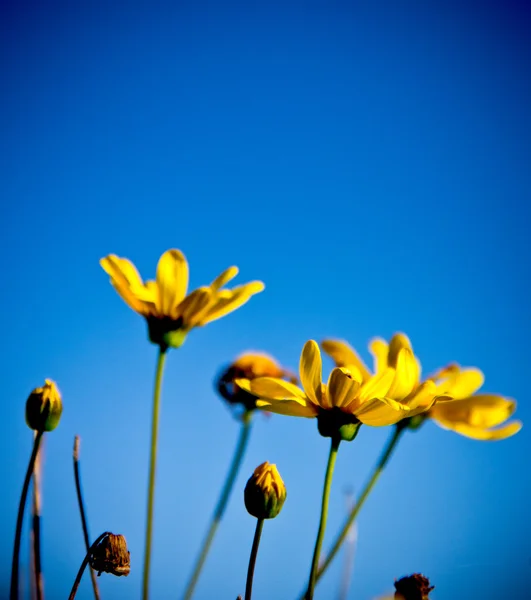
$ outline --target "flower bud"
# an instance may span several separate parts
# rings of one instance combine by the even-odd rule
[[[429,594],[434,588],[434,586],[430,586],[430,582],[428,578],[419,573],[416,573],[412,575],[404,577],[394,583],[396,591],[394,596],[395,600],[429,600]]]
[[[33,389],[26,402],[26,423],[31,429],[42,432],[47,431],[51,431],[56,428],[59,423],[62,412],[62,401],[60,393],[55,383],[51,379],[46,379],[43,387]]]
[[[258,519],[266,519],[275,518],[280,512],[286,498],[287,493],[282,479],[275,465],[265,462],[259,466],[255,470],[252,477],[247,482],[244,493],[245,507],[250,514]]]
[[[91,566],[100,576],[102,572],[110,573],[116,576],[127,576],[130,572],[130,553],[127,548],[125,536],[108,533],[98,544],[92,553],[90,561]]]

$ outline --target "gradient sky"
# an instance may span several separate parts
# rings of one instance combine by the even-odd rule
[[[138,598],[141,583],[152,380],[157,349],[146,341],[144,320],[123,304],[97,262],[110,252],[131,258],[145,277],[153,277],[158,256],[170,246],[182,249],[190,262],[192,287],[205,284],[231,263],[241,267],[240,282],[262,278],[267,290],[236,313],[191,334],[182,349],[170,352],[164,385],[151,595],[155,600],[181,597],[237,439],[238,426],[212,389],[213,376],[234,356],[249,348],[266,350],[294,368],[305,340],[334,336],[349,340],[368,359],[366,344],[371,337],[407,331],[427,373],[450,361],[479,366],[486,375],[485,389],[518,399],[518,416],[529,424],[531,412],[528,390],[530,321],[531,73],[530,12],[515,2],[471,4],[358,2],[196,3],[111,4],[6,2],[1,9],[0,183],[3,292],[1,299],[4,380],[0,512],[0,582],[7,591],[17,505],[33,437],[23,420],[27,393],[49,376],[57,381],[65,399],[63,421],[45,440],[43,548],[46,597],[66,598],[84,553],[72,475],[71,448],[75,433],[82,437],[82,470],[92,537],[107,529],[127,535],[133,567],[129,578],[100,577],[104,599]],[[428,423],[418,433],[407,435],[359,519],[359,543],[350,598],[368,600],[391,590],[395,577],[421,570],[435,583],[434,600],[525,598],[531,584],[530,441],[527,427],[513,439],[491,444],[469,440]],[[264,460],[276,463],[289,490],[280,518],[266,524],[256,569],[254,600],[295,598],[306,582],[317,527],[322,483],[329,442],[318,435],[314,420],[259,416],[234,494],[196,594],[196,599],[233,598],[242,593],[255,521],[244,511],[242,489],[253,469]],[[361,489],[390,431],[365,427],[355,441],[339,449],[325,549],[345,517],[345,488]],[[319,587],[317,598],[337,598],[342,560],[337,561]],[[80,600],[93,597],[88,576],[77,595]],[[27,541],[23,542],[23,570],[27,570]]]

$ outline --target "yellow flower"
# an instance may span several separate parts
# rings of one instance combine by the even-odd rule
[[[54,381],[45,378],[45,384],[41,387],[35,388],[29,396],[26,402],[26,422],[29,427],[37,431],[53,431],[59,424],[63,408],[61,395]]]
[[[246,303],[251,296],[263,290],[263,282],[255,281],[229,289],[223,287],[238,274],[238,269],[234,265],[222,273],[208,286],[203,286],[187,294],[188,282],[188,263],[180,250],[170,249],[161,256],[157,267],[156,280],[149,280],[144,283],[134,265],[128,260],[114,255],[110,255],[100,260],[101,267],[109,274],[112,284],[120,296],[132,309],[146,318],[151,341],[162,346],[180,347],[188,332],[194,327],[199,327],[224,316]]]
[[[240,379],[251,380],[260,377],[269,377],[284,378],[296,384],[297,378],[293,373],[283,367],[272,357],[266,353],[254,352],[247,352],[238,356],[231,365],[229,365],[217,380],[217,389],[224,399],[232,405],[243,405],[247,411],[256,409],[256,397],[239,386],[235,384],[235,379]]]
[[[516,402],[499,395],[489,394],[473,394],[482,386],[484,379],[482,372],[478,369],[473,368],[463,369],[456,365],[451,365],[437,373],[434,377],[439,393],[452,397],[450,401],[434,405],[429,412],[429,416],[441,427],[452,430],[467,437],[480,440],[492,441],[504,439],[516,434],[522,428],[522,423],[516,420],[506,423],[516,408]]]
[[[407,418],[426,411],[433,405],[435,401],[445,399],[438,397],[437,387],[433,381],[429,379],[422,383],[420,378],[421,370],[420,362],[414,354],[409,338],[404,333],[397,333],[391,339],[389,343],[380,338],[375,338],[370,342],[369,347],[374,359],[374,370],[377,375],[385,372],[391,367],[394,372],[394,377],[386,395],[387,399],[391,399],[408,408]],[[323,349],[334,361],[337,367],[344,367],[357,374],[365,382],[374,376],[356,352],[347,342],[340,340],[325,340],[320,344]]]
[[[360,423],[375,426],[382,426],[396,423],[407,415],[409,408],[387,397],[387,393],[394,380],[395,372],[393,368],[389,368],[376,375],[364,380],[358,370],[343,367],[333,369],[326,385],[322,380],[322,362],[318,344],[311,339],[305,345],[301,355],[299,372],[302,388],[278,378],[264,377],[251,380],[238,380],[237,384],[261,399],[256,402],[258,407],[275,413],[303,417],[317,417],[320,433],[331,438],[339,431],[342,439],[353,439]],[[342,427],[347,426],[347,431]]]
[[[265,462],[256,468],[253,474],[246,484],[244,494],[244,498],[247,511],[253,516],[259,519],[274,518],[279,514],[285,501],[287,494],[284,483],[275,465]]]

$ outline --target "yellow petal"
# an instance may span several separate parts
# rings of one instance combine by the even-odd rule
[[[369,348],[374,358],[374,369],[375,373],[379,373],[388,367],[388,355],[389,347],[387,343],[384,339],[378,338],[374,338],[369,344]]]
[[[353,348],[347,343],[341,340],[323,340],[321,343],[321,347],[325,353],[329,355],[334,361],[337,367],[349,367],[356,366],[358,372],[360,372],[364,381],[370,378],[371,374],[368,368]]]
[[[514,435],[519,432],[522,427],[522,423],[519,421],[515,421],[508,423],[504,426],[493,429],[483,429],[460,423],[447,423],[438,419],[434,419],[436,423],[445,429],[448,429],[467,437],[478,440],[485,441],[495,441],[505,439]]]
[[[142,300],[139,296],[139,292],[143,289],[143,283],[141,278],[133,264],[128,260],[112,254],[100,260],[100,264],[105,271],[110,276],[112,285],[130,308],[143,315],[149,314],[150,310],[144,305]]]
[[[207,308],[211,302],[212,292],[210,287],[205,286],[195,290],[186,297],[178,306],[174,312],[176,318],[182,318],[184,329],[189,329],[197,325],[203,313]]]
[[[216,300],[202,318],[200,325],[204,325],[220,318],[242,306],[254,295],[262,291],[265,287],[263,283],[259,281],[256,281],[237,287],[232,290],[222,290],[216,294]]]
[[[316,405],[322,405],[323,400],[322,393],[322,362],[318,344],[313,339],[306,342],[301,354],[299,367],[301,384],[308,398]],[[331,408],[326,405],[325,408]]]
[[[458,399],[467,397],[471,395],[483,385],[484,379],[483,373],[479,369],[473,368],[467,369],[459,369],[450,374],[447,378],[442,381],[437,381],[438,387],[438,393],[444,395],[448,395]]]
[[[413,354],[411,343],[409,339],[405,334],[401,333],[395,333],[391,339],[389,346],[387,360],[388,366],[396,367],[399,354],[400,354],[401,350],[406,349],[410,351]]]
[[[328,382],[326,395],[327,394],[331,407],[339,407],[348,406],[354,399],[360,387],[361,382],[354,379],[347,369],[343,368],[334,368],[331,373]]]
[[[185,298],[188,286],[188,266],[185,256],[178,250],[172,249],[165,252],[158,261],[156,279],[159,290],[159,303],[158,307],[162,315],[175,318],[176,314],[176,309],[180,302]]]
[[[402,347],[399,352],[395,362],[396,368],[395,376],[392,384],[388,392],[388,396],[397,400],[401,400],[410,394],[418,383],[418,364],[410,348]]]
[[[436,418],[446,422],[457,423],[462,423],[473,427],[488,428],[496,426],[504,422],[514,413],[516,406],[515,402],[498,395],[481,394],[468,397],[463,399],[437,404],[432,409],[432,415]]]
[[[385,426],[394,424],[398,422],[409,415],[409,411],[408,407],[388,398],[375,398],[365,402],[354,412],[355,416],[364,424],[371,426]]]
[[[224,286],[230,281],[236,277],[239,271],[236,266],[231,266],[223,272],[211,283],[210,287],[215,291],[217,291]]]
[[[303,405],[307,405],[307,400],[303,391],[295,385],[279,378],[267,377],[259,377],[251,381],[248,389],[251,393],[260,398],[267,401],[286,400],[291,400]],[[240,380],[236,380],[238,383]]]
[[[317,409],[311,402],[304,406],[290,400],[280,400],[269,403],[261,400],[257,400],[256,404],[258,408],[271,412],[284,415],[311,418],[317,416]]]
[[[414,392],[403,401],[410,409],[409,417],[425,412],[432,407],[436,400],[436,386],[434,382],[429,379],[418,386]]]
[[[362,385],[359,394],[359,399],[361,403],[374,398],[382,398],[386,396],[395,376],[395,370],[391,368],[387,368],[384,370],[379,372]]]

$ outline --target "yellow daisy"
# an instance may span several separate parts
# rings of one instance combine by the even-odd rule
[[[190,330],[220,318],[235,310],[247,302],[251,296],[263,290],[265,285],[259,281],[255,281],[229,289],[223,287],[238,274],[238,268],[234,266],[230,267],[222,273],[208,286],[203,286],[187,294],[189,272],[186,258],[180,250],[170,249],[163,254],[158,263],[155,280],[143,281],[134,265],[127,259],[112,254],[100,260],[101,267],[109,274],[113,286],[128,306],[146,318],[151,341],[162,346],[180,346]]]
[[[393,369],[394,377],[386,395],[387,399],[391,399],[408,408],[407,418],[427,411],[437,401],[448,400],[439,391],[435,383],[429,379],[421,383],[421,365],[414,353],[409,339],[404,333],[397,333],[391,339],[389,343],[380,338],[375,338],[370,342],[369,347],[374,359],[374,372],[378,374],[386,372],[389,368]],[[337,367],[344,367],[358,374],[365,382],[374,376],[357,353],[347,342],[340,340],[324,340],[321,344],[322,349],[333,359]]]
[[[439,392],[452,397],[452,401],[434,405],[428,414],[438,425],[445,429],[452,430],[464,436],[479,440],[491,441],[504,439],[515,435],[522,427],[522,422],[515,420],[505,423],[516,410],[516,402],[500,395],[490,394],[475,394],[482,386],[484,377],[481,371],[473,368],[463,369],[456,365],[451,365],[437,373],[434,377]]]
[[[322,361],[318,344],[312,339],[305,344],[301,355],[299,372],[302,388],[279,378],[271,377],[263,377],[251,380],[238,380],[237,384],[258,397],[257,407],[279,414],[311,418],[317,416],[320,433],[332,437],[339,431],[343,439],[354,439],[350,435],[355,434],[360,423],[375,426],[383,426],[396,423],[407,415],[409,408],[387,397],[387,393],[394,380],[395,372],[393,368],[389,368],[365,380],[355,368],[336,367],[332,371],[326,384],[322,380]],[[347,425],[348,432],[342,428]]]

